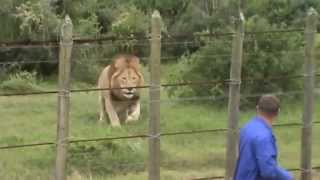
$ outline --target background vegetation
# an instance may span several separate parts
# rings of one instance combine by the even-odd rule
[[[58,39],[61,22],[65,14],[70,15],[74,25],[75,38],[91,38],[112,35],[120,37],[138,37],[150,34],[150,16],[155,9],[159,10],[163,19],[162,33],[165,38],[162,49],[162,82],[199,81],[227,79],[229,74],[231,47],[231,37],[200,38],[192,37],[173,39],[169,35],[180,33],[233,32],[233,21],[238,11],[238,1],[230,0],[94,0],[87,1],[75,0],[70,1],[54,0],[0,0],[0,41],[22,41]],[[147,140],[143,139],[71,145],[69,161],[70,166],[69,173],[71,179],[77,180],[81,177],[85,179],[146,179]],[[162,139],[162,179],[182,179],[223,174],[224,168],[225,135],[222,133],[191,136],[167,137]],[[197,129],[222,128],[226,126],[227,115],[225,98],[216,102],[211,99],[183,102],[174,100],[181,98],[217,96],[224,96],[227,92],[227,85],[206,85],[163,89],[163,97],[161,126],[162,132]],[[0,111],[2,115],[0,138],[0,146],[45,141],[55,140],[56,96],[31,96],[29,97],[0,97]],[[302,73],[304,40],[303,33],[274,33],[270,34],[246,35],[244,45],[243,78],[266,78],[275,76],[296,75]],[[58,47],[8,48],[0,47],[0,92],[20,92],[56,89],[57,63],[31,63],[31,61],[58,61]],[[113,41],[90,45],[75,46],[73,50],[72,81],[73,88],[94,87],[100,70],[109,63],[112,56],[118,53],[133,53],[140,57],[149,57],[149,42],[144,40],[131,40],[129,41]],[[259,31],[294,28],[303,28],[306,11],[311,6],[320,12],[320,1],[316,0],[301,1],[297,0],[253,0],[244,2],[245,25],[246,31]],[[96,123],[98,111],[97,94],[93,93],[72,95],[71,130],[71,138],[84,138],[139,134],[147,132],[148,107],[147,92],[143,92],[143,113],[139,122],[126,125],[120,129],[115,129]],[[54,155],[54,148],[43,147],[9,151],[5,150],[0,153],[0,179],[49,179],[53,173]],[[280,161],[286,167],[297,167],[299,164],[300,128],[285,129],[276,129],[281,152]],[[283,92],[301,90],[302,80],[298,79],[272,81],[246,82],[242,84],[242,94],[249,94],[271,92]],[[300,122],[302,106],[301,96],[282,96],[284,110],[278,122]],[[254,114],[253,107],[254,98],[242,98],[241,103],[241,122],[243,123]],[[315,165],[320,164],[320,157],[315,153],[312,160]],[[319,141],[314,141],[314,153],[320,150]],[[320,35],[318,35],[316,52],[320,50]],[[143,65],[147,68],[148,58],[142,58]],[[315,137],[319,136],[319,127],[315,125]],[[148,70],[144,67],[144,74],[148,80]],[[316,53],[317,63],[319,65],[320,54]],[[316,119],[320,119],[320,115],[317,111]]]

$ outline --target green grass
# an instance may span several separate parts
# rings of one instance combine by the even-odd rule
[[[74,144],[70,145],[69,171],[70,179],[77,180],[82,179],[93,179],[136,180],[147,179],[147,153],[148,147],[146,139],[137,139],[133,140],[119,140],[111,142],[87,143]],[[220,175],[224,174],[225,133],[208,133],[204,134],[171,136],[161,138],[161,175],[164,180],[187,179],[198,177]],[[0,97],[1,130],[0,135],[0,146],[48,141],[54,141],[56,133],[56,105],[57,97],[53,95],[43,96],[8,97]],[[70,132],[71,139],[78,139],[122,136],[147,133],[148,125],[148,104],[147,99],[148,91],[143,91],[142,116],[139,121],[125,125],[121,128],[111,128],[104,124],[98,124],[98,101],[97,93],[79,93],[71,95],[71,109]],[[201,101],[196,103],[186,102],[170,102],[166,101],[161,104],[161,132],[169,132],[187,130],[225,128],[227,119],[226,105],[218,107]],[[23,179],[29,180],[40,179],[50,179],[53,173],[55,148],[44,146],[20,149],[1,150],[0,157],[0,176],[2,180]],[[300,159],[300,128],[296,127],[275,128],[280,154],[280,163],[285,167],[298,167]],[[303,102],[288,103],[284,101],[278,123],[293,122],[301,122]],[[320,165],[320,149],[320,142],[317,138],[320,134],[320,125],[314,125],[313,153],[313,165]],[[256,113],[253,111],[241,111],[241,125]],[[317,109],[320,105],[320,100],[318,97],[315,119],[320,121],[320,113]],[[163,98],[167,99],[164,92]]]

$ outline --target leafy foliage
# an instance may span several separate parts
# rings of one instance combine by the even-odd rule
[[[90,14],[90,16],[86,18],[80,19],[78,23],[78,25],[76,29],[76,36],[83,37],[95,37],[99,35],[101,30],[101,27],[99,26],[98,17],[96,14]]]
[[[266,80],[271,77],[293,76],[301,74],[301,68],[303,64],[303,40],[301,33],[274,33],[272,34],[247,35],[244,44],[244,52],[242,72],[242,79],[246,79],[257,78],[262,80],[256,81],[244,81],[242,84],[242,94],[249,94],[273,92],[280,92],[301,89],[301,79],[277,80]],[[206,45],[202,47],[190,56],[185,57],[180,59],[177,69],[169,78],[170,82],[185,81],[199,81],[222,80],[229,79],[231,52],[231,42],[225,39],[214,39],[212,40],[206,40]],[[226,84],[216,84],[212,85],[183,87],[181,88],[169,88],[169,95],[188,96],[219,96],[226,95],[228,87]],[[268,19],[255,15],[248,18],[246,25],[246,31],[262,31],[276,29],[284,29],[289,27],[285,24],[270,24]]]
[[[14,74],[11,74],[8,79],[2,82],[1,81],[0,88],[3,91],[25,92],[27,91],[40,90],[40,88],[37,84],[36,72],[34,72],[30,73],[26,71],[22,71]]]
[[[21,21],[20,25],[19,27],[21,31],[21,35],[24,37],[28,37],[32,39],[47,39],[53,36],[57,35],[59,29],[58,29],[60,22],[60,21],[57,15],[55,15],[51,10],[50,12],[50,7],[48,1],[41,0],[36,3],[33,3],[29,1],[25,2],[27,3],[22,3],[21,5],[16,8],[17,9],[15,17]],[[41,34],[40,36],[38,35]]]
[[[145,34],[146,32],[149,28],[149,18],[135,7],[133,6],[129,6],[131,7],[122,7],[118,16],[112,24],[112,32],[119,35],[126,36],[131,35],[129,34],[134,34],[138,33]]]
[[[112,174],[123,174],[134,171],[135,172],[143,171],[145,169],[145,165],[140,163],[144,161],[144,156],[146,149],[143,145],[142,141],[136,141],[128,143],[123,142],[119,143],[115,142],[109,142],[91,145],[84,145],[84,144],[72,146],[70,152],[70,162],[72,167],[79,170],[83,172],[91,172],[96,173],[101,175]],[[108,164],[108,166],[105,165]]]

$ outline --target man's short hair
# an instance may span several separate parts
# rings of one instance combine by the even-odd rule
[[[262,112],[268,114],[266,115],[274,116],[278,115],[280,108],[280,101],[276,96],[268,94],[269,95],[265,95],[261,96],[258,102],[257,106],[258,110]]]

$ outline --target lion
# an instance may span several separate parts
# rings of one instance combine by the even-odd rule
[[[133,55],[128,55],[124,54],[122,55],[118,55],[113,58],[112,64],[104,68],[99,77],[98,82],[98,88],[107,89],[114,88],[110,90],[102,90],[99,97],[101,105],[100,108],[100,115],[99,122],[102,122],[108,118],[111,126],[119,126],[123,123],[131,121],[135,121],[139,119],[140,113],[140,92],[136,87],[144,85],[144,79],[140,69],[140,62],[139,58]]]

